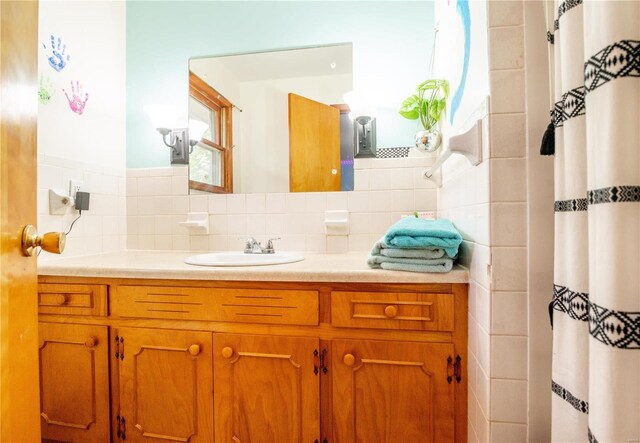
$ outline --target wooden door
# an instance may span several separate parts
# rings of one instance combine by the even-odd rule
[[[319,414],[319,360],[317,356],[319,340],[314,338],[279,337],[223,334],[214,334],[215,420],[215,443],[222,443],[312,443],[320,439]]]
[[[289,98],[290,185],[290,192],[306,192],[341,191],[340,164],[340,112],[337,108],[320,103],[298,95],[290,93]]]
[[[36,155],[38,12],[38,2],[0,1],[0,271],[0,441],[27,443],[40,441],[38,375],[38,341],[36,257],[22,257],[20,251],[22,226],[36,223]]]
[[[174,442],[209,443],[213,442],[213,409],[212,334],[208,332],[177,331],[136,328],[121,328],[117,331],[120,344],[117,350],[119,355],[120,421],[119,431],[125,440],[132,442]]]
[[[447,358],[453,355],[453,344],[430,344],[395,342],[333,340],[331,355],[333,374],[333,430],[335,443],[396,443],[400,442],[445,443],[454,441],[454,379],[449,383],[447,379],[453,368],[448,366]]]
[[[42,438],[68,442],[90,442],[103,443],[109,441],[109,403],[108,328],[103,326],[46,323],[40,323],[40,381]]]

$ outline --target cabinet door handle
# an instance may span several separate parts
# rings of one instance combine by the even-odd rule
[[[92,348],[97,344],[97,340],[93,337],[88,337],[85,341],[84,343],[87,348]]]
[[[387,305],[384,310],[384,314],[389,318],[393,318],[396,317],[398,312],[398,308],[396,306],[392,305]]]
[[[231,358],[234,352],[232,348],[230,347],[224,347],[221,352],[222,356],[225,358]]]
[[[356,360],[355,356],[352,354],[345,354],[343,358],[343,361],[345,365],[350,367],[354,365]]]
[[[55,303],[58,305],[63,305],[67,302],[67,298],[66,295],[62,294],[58,294],[55,298]]]
[[[190,346],[189,345],[188,351],[192,356],[196,356],[200,353],[201,349],[199,345],[198,344],[194,344]]]

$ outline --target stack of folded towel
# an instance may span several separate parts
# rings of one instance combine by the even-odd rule
[[[372,268],[418,272],[449,272],[453,266],[453,261],[457,256],[462,237],[449,220],[429,220],[412,217],[406,217],[394,224],[387,232],[374,246],[367,260],[368,265]]]

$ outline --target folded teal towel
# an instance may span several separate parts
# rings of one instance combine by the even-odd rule
[[[412,217],[405,217],[400,220],[390,227],[384,237],[385,244],[392,248],[414,249],[418,248],[435,247],[444,249],[446,253],[449,257],[456,257],[463,238],[449,220],[429,220]]]
[[[436,259],[443,257],[445,255],[445,251],[441,248],[432,247],[426,248],[411,249],[391,248],[384,242],[384,238],[382,238],[377,242],[375,243],[370,254],[373,256],[381,255],[389,257],[400,258]]]
[[[370,255],[367,262],[370,267],[374,269],[380,269],[428,273],[442,273],[449,272],[453,266],[453,260],[449,258],[426,259],[397,258],[382,256],[372,256]]]

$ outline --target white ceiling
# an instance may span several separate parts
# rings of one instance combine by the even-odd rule
[[[197,75],[201,76],[210,70],[209,65],[222,63],[231,74],[240,82],[315,76],[322,76],[352,73],[352,43],[301,49],[266,52],[216,57],[192,59],[190,63],[190,69]],[[335,62],[335,68],[330,67]]]

